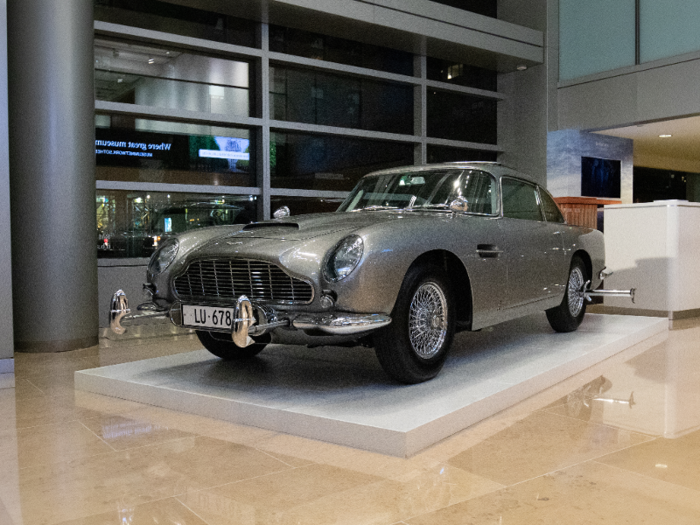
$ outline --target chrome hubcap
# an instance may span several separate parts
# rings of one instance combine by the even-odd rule
[[[580,268],[576,267],[572,269],[569,277],[568,286],[568,305],[570,314],[574,317],[577,317],[580,313],[583,307],[584,301],[584,292],[583,290],[585,282],[583,274]]]
[[[423,359],[430,359],[439,352],[445,340],[447,333],[447,300],[441,288],[435,284],[430,282],[422,284],[416,291],[411,302],[409,313],[409,338],[414,351]]]

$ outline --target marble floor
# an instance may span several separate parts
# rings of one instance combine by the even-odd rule
[[[666,340],[646,349],[635,348],[593,366],[406,459],[379,454],[74,390],[74,371],[186,352],[201,348],[192,336],[117,342],[105,340],[97,347],[60,354],[15,354],[16,388],[0,390],[0,525],[60,524],[65,525],[384,524],[639,524],[700,524],[700,320],[676,321]]]

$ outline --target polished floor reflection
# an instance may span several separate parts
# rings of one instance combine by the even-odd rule
[[[193,350],[201,346],[190,336],[115,343],[64,354],[16,354],[16,389],[0,390],[0,525],[128,525],[379,524],[510,524],[553,523],[582,524],[700,524],[700,320],[676,324],[666,341],[643,352],[631,350],[585,371],[406,460],[73,390],[74,371]]]

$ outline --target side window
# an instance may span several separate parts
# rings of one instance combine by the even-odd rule
[[[501,183],[502,187],[503,215],[504,217],[527,220],[542,221],[543,219],[540,209],[538,192],[535,185],[523,182],[515,179],[503,178]]]
[[[542,203],[544,215],[547,222],[561,223],[565,223],[565,220],[561,212],[556,203],[550,195],[544,190],[540,187],[540,196]]]
[[[465,198],[469,204],[468,213],[485,214],[493,214],[498,211],[497,199],[496,180],[490,175],[483,171],[466,171],[463,178],[464,182],[461,196]]]

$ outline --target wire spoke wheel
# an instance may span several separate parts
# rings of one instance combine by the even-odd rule
[[[579,267],[574,267],[570,274],[568,284],[568,293],[567,295],[569,311],[572,317],[577,317],[580,313],[583,307],[584,301],[584,294],[583,289],[585,281],[582,271]]]
[[[447,300],[441,288],[432,282],[425,282],[416,291],[411,302],[408,319],[409,327],[409,339],[413,349],[417,355],[424,359],[430,359],[440,351],[447,335]]]

